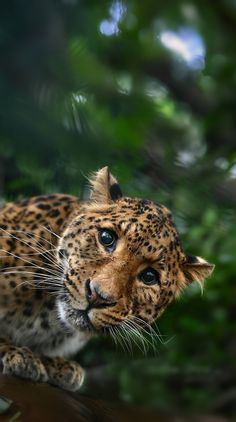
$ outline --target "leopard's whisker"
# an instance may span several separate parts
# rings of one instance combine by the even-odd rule
[[[53,263],[55,266],[55,264],[63,269],[63,267],[61,263],[56,259],[56,257],[55,253],[52,253],[52,251],[56,252],[57,250],[57,249],[53,243],[48,241],[48,240],[38,235],[34,235],[41,239],[45,242],[49,244],[50,246],[54,246],[53,247],[52,249],[44,249],[42,244],[40,244],[42,250],[45,250],[45,254],[47,254],[52,258],[51,261],[48,257],[47,259]],[[37,243],[37,247],[39,244],[40,243]],[[67,260],[67,259],[65,256],[64,258]],[[33,239],[32,235],[31,238]]]
[[[157,323],[155,323],[155,329],[149,324],[145,321],[137,317],[133,317],[135,318],[133,319],[140,320],[140,323],[145,325],[148,329],[150,331],[150,335],[151,335],[155,338],[156,338],[164,345],[168,343],[171,339],[171,338],[167,340],[163,340],[163,338],[168,337],[167,335],[163,335],[161,334],[159,329],[157,325]]]
[[[51,276],[48,274],[40,273],[36,273],[28,271],[17,271],[11,270],[13,271],[4,271],[0,272],[0,274],[17,274],[23,276],[30,275],[35,278],[40,280],[41,279],[48,279],[57,280],[61,280],[61,284],[62,283],[62,279],[58,276],[57,277],[53,275]]]
[[[127,342],[125,340],[125,331],[123,331],[123,327],[120,326],[118,331],[117,329],[116,332],[116,337],[118,341],[118,342],[122,348],[125,353],[126,349],[129,353],[129,349],[127,347]]]
[[[156,344],[155,339],[157,338],[160,342],[160,338],[159,337],[153,328],[148,324],[146,324],[148,328],[148,332],[142,325],[141,327],[140,322],[143,322],[143,320],[137,317],[136,318],[139,323],[138,323],[133,320],[129,320],[129,324],[132,323],[136,330],[141,333],[142,331],[147,335],[151,337],[151,341],[150,341],[145,337],[147,336],[143,336],[143,338],[148,345],[151,346],[152,349],[155,353],[156,351]]]
[[[174,339],[175,335],[170,337],[167,335],[162,335],[158,326],[157,322],[155,322],[154,324],[155,330],[153,331],[157,332],[155,331],[156,329],[158,333],[157,335],[163,345],[166,345]],[[167,338],[166,340],[162,340],[163,338]]]
[[[42,285],[37,283],[38,284],[33,284],[35,280],[34,279],[30,281],[28,280],[26,280],[18,284],[14,287],[14,290],[16,290],[22,286],[23,285],[25,285],[31,289],[38,290],[36,289],[41,289],[41,290],[45,289],[45,285],[47,287],[51,286],[49,287],[57,288],[57,289],[61,288],[61,285],[56,283],[44,282],[42,282]],[[49,293],[52,293],[50,292],[46,291]]]
[[[36,265],[37,264],[31,264],[33,263],[28,260],[22,258],[22,257],[11,252],[3,249],[0,249],[0,251],[2,251],[15,258],[22,260],[22,261],[27,263],[31,265],[32,267],[36,268],[41,269],[50,273],[53,274],[57,275],[56,271],[54,271],[50,270],[50,271],[44,267]]]
[[[133,356],[133,345],[131,336],[129,334],[126,329],[122,326],[122,330],[124,334],[124,339],[126,340],[127,348],[127,349],[131,356]]]
[[[61,240],[61,236],[60,236],[57,234],[51,229],[51,230],[47,227],[45,226],[41,226],[51,234],[56,237],[60,240]]]
[[[19,275],[25,277],[26,277],[29,275],[34,278],[39,280],[44,279],[60,280],[62,282],[63,281],[60,276],[53,276],[55,275],[50,276],[49,274],[40,273],[36,273],[29,271],[21,271],[13,270],[11,271],[1,271],[0,274],[15,275]],[[30,281],[29,278],[28,281]]]
[[[42,268],[39,266],[38,267],[35,261],[32,262],[30,262],[30,265],[22,265],[8,266],[8,265],[4,267],[0,268],[0,274],[2,271],[3,273],[6,268],[6,270],[13,269],[27,269],[31,268],[32,269],[36,268],[36,265],[38,268]],[[45,265],[44,270],[47,269],[50,274],[57,274],[58,276],[63,274],[63,272],[61,270],[61,269],[54,268],[54,267],[50,265],[50,266]]]
[[[10,275],[12,275],[11,274],[15,276],[20,275],[22,279],[22,282],[27,283],[25,284],[34,282],[35,284],[33,285],[37,286],[38,285],[46,282],[51,284],[52,286],[57,284],[61,286],[63,286],[63,283],[60,277],[54,277],[46,276],[38,274],[30,273],[26,272],[24,273],[12,272],[8,272],[10,273],[5,273]],[[28,279],[29,273],[31,277],[29,278]],[[15,278],[13,278],[12,281],[15,281]]]
[[[40,250],[41,248],[42,254],[48,254],[52,259],[53,263],[55,263],[58,265],[60,265],[56,259],[55,253],[57,250],[57,249],[54,244],[49,241],[41,236],[38,235],[31,232],[24,232],[28,238],[30,235],[30,238],[34,240],[35,236],[36,237],[40,239],[44,242],[48,243],[48,244],[53,247],[49,249],[45,249],[43,245],[41,243],[37,242],[37,246],[39,249]],[[54,254],[53,252],[54,250]]]
[[[58,265],[56,261],[51,261],[51,263],[47,262],[45,262],[45,267],[55,269],[55,267],[61,270],[62,270],[62,267]],[[26,262],[29,262],[21,258],[24,256],[32,256],[32,254],[29,254],[27,255],[22,254],[19,256],[14,255],[19,259]],[[0,250],[5,251],[8,255],[1,256],[0,258],[9,258],[9,256],[11,253],[12,252],[2,249],[0,249]],[[42,263],[43,262],[39,260],[34,258],[34,260],[29,263],[31,264],[31,267],[34,263],[36,266],[38,261],[38,263]],[[47,258],[46,258],[47,260],[49,259]],[[45,251],[44,254],[45,256]]]
[[[154,330],[152,326],[142,319],[138,317],[134,316],[130,317],[137,322],[141,330],[142,330],[148,335],[152,337],[154,338],[152,339],[159,339],[157,340],[161,342],[161,344],[165,344],[164,340],[163,342],[163,337],[164,337],[160,332],[158,333]],[[144,324],[147,329],[146,331],[143,326]]]
[[[24,265],[26,264],[22,265],[8,266],[2,268],[1,270],[0,268],[0,272],[2,272],[3,269],[3,272],[6,268],[6,270],[13,269],[30,269],[28,268],[34,269],[35,267],[36,266],[31,264],[29,265]],[[58,271],[58,275],[62,273]],[[53,274],[52,272],[51,274]]]
[[[35,252],[27,253],[21,253],[21,256],[34,256],[41,255],[45,254],[45,251],[41,251],[43,252],[39,252],[35,253],[37,252],[33,253]],[[1,255],[0,258],[6,258],[9,256],[7,255]],[[4,236],[2,236],[1,237],[1,238],[5,238],[4,237]],[[8,236],[6,236],[5,237],[7,237],[8,239]]]
[[[114,327],[110,326],[112,327],[109,327],[109,330],[116,345],[117,347],[117,339]]]
[[[115,342],[116,343],[115,339],[114,338],[114,332],[112,327],[109,327],[108,332],[109,330],[109,335],[110,333],[111,337]]]
[[[133,320],[129,320],[129,323],[133,323],[132,324],[140,333],[143,332],[147,335],[151,337],[151,341],[149,341],[144,335],[143,337],[150,347],[151,345],[152,350],[155,351],[156,351],[155,337],[154,334],[156,334],[154,330],[152,331],[147,331],[144,327],[140,325],[140,321],[143,321],[138,318],[136,319],[139,319],[139,323]],[[150,330],[151,327],[147,324],[148,325],[148,329]],[[157,339],[157,336],[156,337]]]
[[[31,264],[29,265],[24,265],[8,266],[1,268],[0,269],[0,273],[13,269],[18,270],[19,272],[25,269],[30,269],[34,270],[35,273],[39,273],[35,271],[35,268],[39,268],[41,267],[37,266]],[[53,275],[56,274],[59,276],[63,274],[59,271],[58,270],[55,274],[55,271],[51,272],[51,271],[46,271]],[[47,267],[48,270],[50,270],[51,269]],[[45,271],[44,274],[46,275]],[[45,268],[42,269],[45,270]],[[32,272],[33,274],[33,271]]]
[[[129,334],[131,336],[132,340],[136,345],[142,353],[147,354],[147,351],[144,338],[141,334],[137,329],[138,328],[133,327],[132,324],[129,324],[130,321],[129,320],[125,320],[123,323],[123,327],[126,327],[127,329],[127,334]],[[141,346],[140,344],[141,341]]]
[[[161,334],[160,332],[158,333],[154,330],[152,326],[142,319],[133,315],[132,318],[133,322],[135,320],[138,325],[139,329],[143,331],[147,336],[151,338],[152,346],[153,351],[155,352],[157,351],[156,344],[156,340],[158,340],[162,345],[166,345],[170,340],[169,338],[167,341],[163,340],[163,337],[168,337]],[[143,326],[143,325],[148,328],[146,330]]]
[[[40,244],[40,246],[37,242],[37,245],[38,249],[23,239],[20,238],[9,232],[4,229],[0,228],[0,230],[6,233],[11,238],[13,238],[20,242],[24,244],[33,250],[35,250],[37,253],[40,252],[40,247],[42,252],[43,250],[44,255],[49,255],[50,257],[51,258],[47,257],[47,260],[53,264],[53,266],[59,266],[59,264],[57,261],[55,256],[46,249]],[[21,234],[25,233],[27,237],[27,235],[25,232],[21,231]],[[52,245],[49,241],[48,243],[51,245]],[[33,239],[32,235],[30,238]],[[44,239],[42,240],[46,240],[46,241],[48,240]],[[52,258],[53,256],[53,260]]]
[[[132,334],[130,329],[131,328],[127,326],[126,321],[125,319],[119,326],[120,330],[122,331],[123,335],[126,340],[127,343],[132,344],[136,344],[136,343],[134,340],[133,343],[132,343]]]
[[[53,283],[56,283],[57,281],[61,284],[59,285],[63,285],[62,280],[60,277],[51,276],[43,274],[41,274],[30,272],[24,271],[26,272],[18,271],[9,271],[11,272],[6,272],[3,274],[19,274],[22,276],[30,274],[34,279],[39,284],[41,279],[43,283],[44,280],[50,280],[52,284]],[[32,279],[26,279],[25,282],[31,282]]]

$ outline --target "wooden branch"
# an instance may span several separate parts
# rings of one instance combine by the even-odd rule
[[[94,398],[90,398],[76,393],[70,393],[47,384],[35,383],[25,380],[8,376],[0,375],[0,395],[4,401],[4,397],[11,400],[12,404],[6,412],[0,416],[1,422],[8,422],[12,421],[17,422],[63,422],[67,421],[71,422],[110,421],[112,416],[110,411],[105,404]]]

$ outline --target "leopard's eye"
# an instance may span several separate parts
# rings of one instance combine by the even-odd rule
[[[111,230],[107,229],[101,229],[99,232],[99,239],[100,243],[108,249],[112,249],[113,250],[117,240],[117,236],[116,233]]]
[[[158,272],[154,269],[150,267],[141,272],[139,278],[140,276],[141,281],[142,281],[147,285],[151,285],[156,284],[160,282],[160,277]]]

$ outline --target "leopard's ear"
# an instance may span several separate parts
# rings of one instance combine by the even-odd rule
[[[186,285],[188,285],[193,282],[195,281],[199,283],[200,284],[202,284],[206,278],[210,276],[213,271],[215,266],[214,265],[209,263],[205,260],[202,258],[198,256],[187,255],[186,258],[185,262],[182,264],[181,268],[183,272],[185,280]]]
[[[108,202],[116,200],[123,196],[119,185],[116,179],[110,172],[108,167],[104,167],[97,172],[90,178],[91,192],[90,199],[97,202]]]

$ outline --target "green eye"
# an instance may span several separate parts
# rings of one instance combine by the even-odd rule
[[[102,245],[109,249],[113,248],[115,245],[117,240],[117,236],[116,233],[111,230],[107,229],[101,229],[99,233],[99,240]]]
[[[140,277],[141,281],[142,281],[147,285],[149,285],[158,284],[160,281],[159,273],[154,269],[152,268],[147,268],[147,269],[141,272]]]

